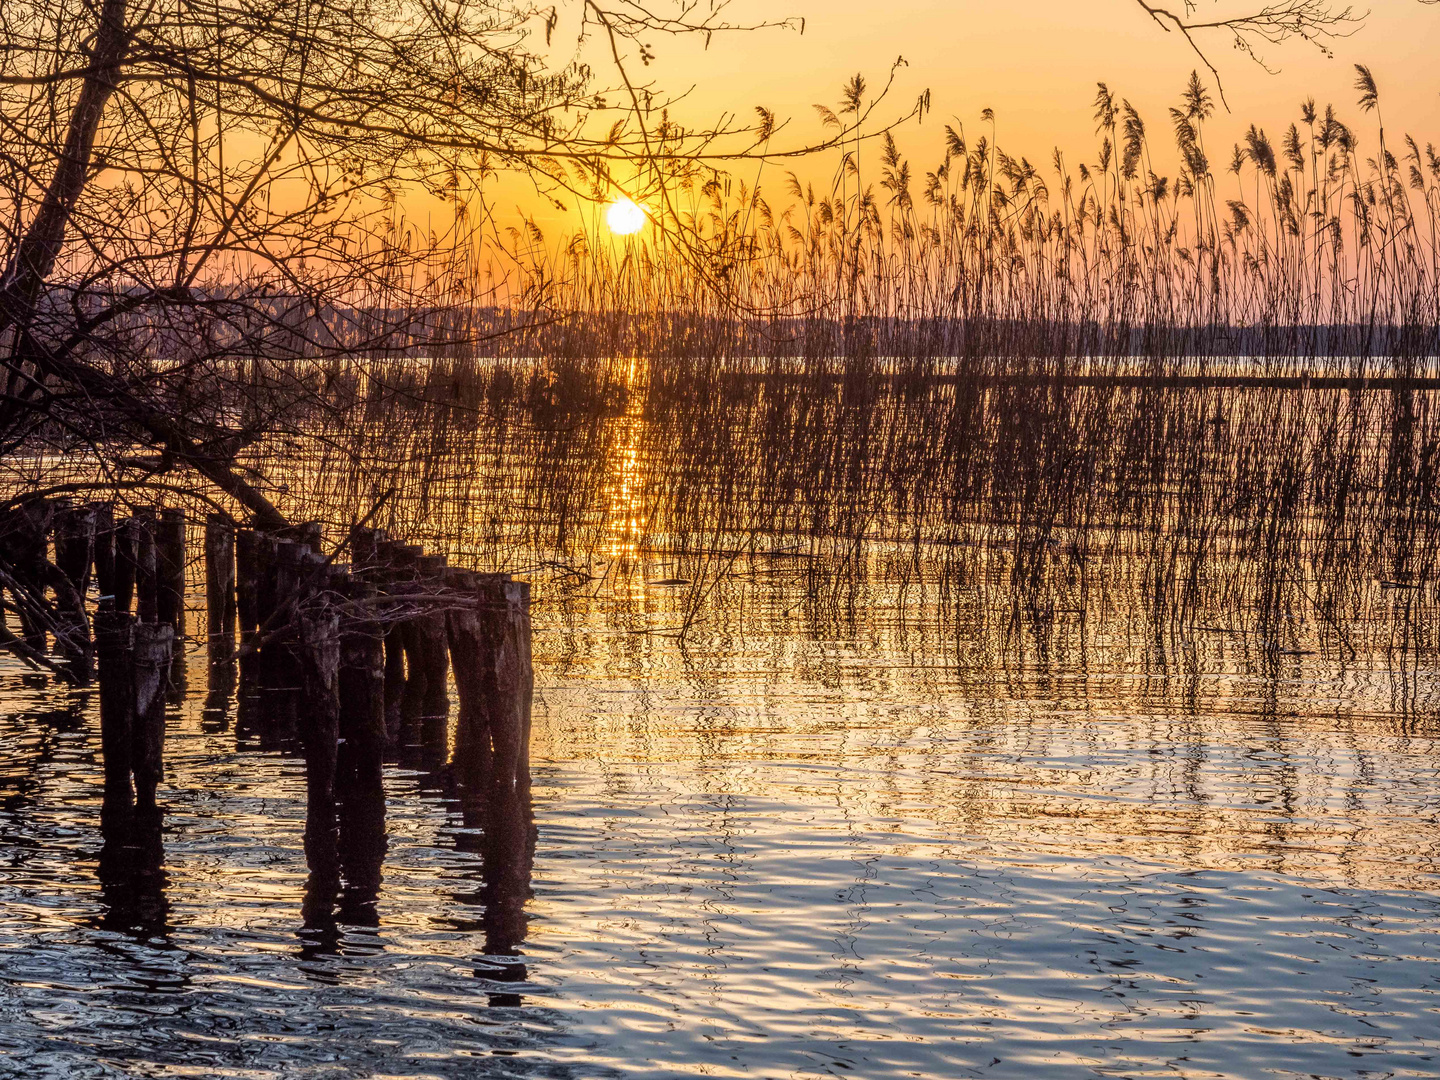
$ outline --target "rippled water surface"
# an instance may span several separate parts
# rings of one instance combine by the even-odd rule
[[[309,882],[301,845],[305,791],[300,760],[262,724],[204,711],[196,693],[170,715],[164,822],[155,836],[102,836],[96,696],[0,663],[0,1076],[469,1077],[905,1077],[1440,1077],[1440,756],[1423,701],[1430,673],[1411,669],[1402,688],[1381,666],[1294,655],[1260,665],[1220,634],[1184,663],[1118,649],[1042,660],[986,655],[983,634],[891,625],[882,607],[819,632],[772,595],[764,611],[714,612],[684,642],[622,626],[600,600],[560,600],[538,586],[532,861],[527,820],[490,837],[465,826],[444,774],[393,765],[381,884],[332,894]],[[662,588],[638,599],[639,629],[673,623]],[[192,646],[190,684],[204,683],[203,655]]]

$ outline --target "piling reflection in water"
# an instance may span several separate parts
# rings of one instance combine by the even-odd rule
[[[478,904],[482,908],[481,920],[484,936],[484,955],[476,960],[475,976],[499,984],[522,983],[528,976],[528,969],[520,954],[528,929],[527,903],[533,894],[531,884],[537,834],[529,790],[488,798],[479,819],[480,888],[474,894],[458,894],[455,899]],[[518,1006],[524,1002],[521,993],[496,989],[489,994],[491,1006]],[[463,844],[456,842],[460,850],[471,850]]]
[[[344,951],[341,926],[380,927],[377,902],[383,878],[383,862],[387,847],[385,824],[385,799],[383,789],[358,785],[347,786],[332,804],[325,805],[312,798],[306,801],[305,849],[309,873],[306,880],[302,908],[301,955],[310,958]]]
[[[101,928],[148,941],[166,939],[172,930],[163,836],[164,819],[162,811],[141,809],[119,801],[105,804],[100,817],[102,841],[97,870],[103,908],[96,924]]]

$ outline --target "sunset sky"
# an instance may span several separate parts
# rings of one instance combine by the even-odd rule
[[[1000,142],[1011,154],[1023,154],[1049,172],[1052,148],[1059,146],[1072,164],[1095,155],[1093,100],[1097,80],[1137,105],[1148,124],[1160,169],[1172,144],[1167,112],[1192,68],[1203,67],[1179,35],[1162,31],[1132,0],[1032,0],[1026,3],[932,2],[925,0],[785,0],[780,4],[735,0],[725,15],[736,24],[792,16],[805,19],[804,34],[780,29],[717,37],[706,50],[700,41],[657,37],[647,42],[658,56],[650,66],[633,66],[663,91],[692,91],[677,111],[683,122],[700,127],[727,110],[750,117],[754,105],[764,105],[791,122],[775,143],[794,146],[822,134],[811,103],[835,104],[842,81],[859,70],[877,87],[898,55],[910,65],[897,76],[891,112],[903,112],[926,87],[932,92],[932,112],[921,125],[911,125],[900,139],[920,176],[938,162],[944,124],[961,121],[972,139],[982,133],[980,110],[995,109]],[[1360,132],[1362,153],[1373,141],[1372,125],[1355,105],[1354,63],[1370,65],[1379,85],[1388,134],[1412,133],[1422,145],[1440,138],[1440,8],[1412,0],[1378,0],[1356,34],[1335,42],[1333,58],[1298,40],[1266,49],[1270,74],[1216,36],[1207,52],[1220,70],[1231,110],[1213,121],[1210,146],[1226,147],[1253,121],[1277,138],[1297,116],[1299,103],[1311,95],[1322,108],[1329,101]],[[1242,7],[1201,4],[1201,13],[1240,11]],[[765,188],[778,199],[777,171]]]

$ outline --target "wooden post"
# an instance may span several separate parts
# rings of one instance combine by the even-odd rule
[[[477,576],[467,571],[451,568],[445,575],[446,585],[468,601],[467,606],[458,606],[447,612],[447,637],[458,697],[458,712],[453,760],[461,797],[462,814],[468,827],[479,827],[477,818],[493,768],[493,752],[489,721],[490,699],[494,692],[493,669],[487,672],[485,660],[490,648],[486,641],[479,607],[481,592]]]
[[[3,544],[6,555],[14,570],[17,584],[24,592],[13,595],[18,612],[22,634],[26,645],[38,652],[44,653],[47,643],[47,635],[43,624],[34,612],[33,603],[44,596],[48,550],[48,537],[53,511],[50,501],[31,497],[12,510],[3,524]]]
[[[132,762],[135,780],[137,808],[150,811],[156,807],[155,794],[163,773],[164,717],[165,696],[175,643],[174,629],[170,624],[140,623],[134,627],[134,723],[132,733]]]
[[[499,794],[529,790],[529,744],[533,690],[533,672],[531,662],[529,601],[529,583],[511,581],[507,576],[500,576],[490,584],[489,595],[492,624],[489,630],[497,646],[494,656],[496,686],[491,724],[495,761],[493,790]]]
[[[95,617],[95,633],[100,691],[101,744],[105,775],[104,802],[109,807],[129,807],[132,796],[131,783],[135,697],[133,669],[133,617],[128,613],[102,607]]]
[[[252,529],[242,528],[235,531],[234,539],[236,570],[236,609],[241,650],[240,677],[246,683],[252,682],[257,673],[257,659],[253,652],[259,620],[260,567],[259,558],[260,535]]]
[[[276,606],[276,564],[279,540],[271,533],[257,531],[254,535],[254,549],[256,565],[256,597],[255,610],[257,626],[265,626],[270,620]]]
[[[307,812],[304,845],[311,871],[334,867],[336,860],[335,788],[340,714],[339,676],[340,664],[340,640],[338,615],[328,612],[319,615],[305,614],[300,615],[299,650],[303,699],[299,718],[300,734],[306,762]]]
[[[311,521],[300,523],[293,528],[293,538],[299,542],[306,545],[314,552],[321,552],[323,545],[323,531],[320,523]]]
[[[210,699],[206,706],[212,711],[223,708],[235,686],[235,630],[237,603],[236,588],[235,529],[225,514],[211,513],[206,519],[205,548],[207,614],[208,692]]]
[[[235,597],[239,631],[242,643],[247,642],[257,627],[258,579],[257,534],[253,529],[239,528],[234,531],[233,541],[235,560]]]
[[[153,510],[141,510],[134,517],[135,529],[135,585],[137,618],[139,622],[152,624],[158,622],[159,586],[156,545],[157,522]]]
[[[207,588],[207,635],[212,639],[223,637],[233,640],[236,616],[236,586],[235,531],[225,515],[214,513],[207,516],[205,539],[206,578]]]
[[[59,573],[59,580],[53,579],[57,602],[56,607],[65,627],[63,637],[57,633],[57,643],[70,661],[72,669],[82,682],[88,681],[91,665],[92,644],[85,600],[88,589],[95,538],[95,515],[90,506],[75,507],[69,500],[57,500],[54,518],[55,568]]]
[[[529,744],[533,681],[530,647],[529,584],[511,581],[506,574],[475,574],[473,614],[465,609],[450,612],[448,629],[460,706],[455,762],[464,794],[462,801],[474,806],[483,794],[487,802],[526,791],[529,786]],[[451,577],[458,587],[470,587],[464,579]]]
[[[327,566],[325,557],[308,545],[306,545],[299,564],[299,581],[298,588],[304,590],[307,595],[327,591],[338,573],[345,574],[348,568],[333,563]]]
[[[310,551],[308,546],[293,540],[283,538],[276,541],[274,571],[275,591],[274,601],[276,609],[287,605],[294,605],[297,599],[296,593],[302,582],[303,566]]]
[[[433,606],[433,598],[444,595],[445,556],[422,556],[416,559],[416,572],[421,594],[432,599],[431,604],[409,621],[407,636],[407,656],[408,674],[406,694],[413,701],[420,724],[421,743],[442,762],[447,756],[449,702],[447,688],[449,668],[445,610]],[[412,680],[419,685],[412,696]]]
[[[161,511],[157,522],[155,547],[157,571],[157,622],[170,624],[174,628],[177,641],[185,633],[185,618],[184,601],[186,589],[185,516],[183,510],[168,508]]]
[[[517,791],[528,792],[531,783],[530,766],[530,746],[534,684],[529,582],[505,582],[508,650],[510,674],[504,685],[511,690],[509,696],[515,745],[514,785]]]
[[[296,629],[293,625],[298,608],[298,591],[302,578],[302,564],[309,548],[292,540],[266,536],[260,546],[262,560],[268,564],[268,570],[262,577],[260,616],[261,631],[265,639],[260,646],[259,676],[262,686],[274,689],[299,687],[301,677],[296,649]]]
[[[355,574],[367,578],[372,577],[377,563],[377,544],[386,537],[383,531],[370,528],[357,528],[352,531],[350,543],[352,562]]]
[[[93,550],[93,565],[99,596],[99,605],[102,609],[115,610],[116,562],[115,523],[113,509],[109,503],[95,503],[90,506],[94,515],[95,526]]]
[[[135,594],[139,554],[138,549],[139,524],[135,518],[129,517],[117,524],[114,535],[114,570],[115,574],[113,590],[115,610],[129,613]]]
[[[342,916],[351,924],[377,926],[376,907],[386,846],[385,801],[382,772],[387,740],[384,709],[384,657],[382,628],[373,610],[360,605],[375,595],[375,585],[353,576],[335,588],[352,604],[341,618],[340,739],[338,798],[340,868],[345,884],[342,899]]]
[[[55,564],[83,598],[88,590],[96,537],[96,515],[93,506],[61,505],[55,519]]]
[[[390,745],[397,744],[401,722],[401,708],[405,685],[404,632],[403,621],[397,618],[393,608],[386,612],[389,616],[385,628],[384,646],[385,650],[384,692],[387,740]],[[404,591],[408,584],[409,571],[401,562],[400,545],[386,539],[377,544],[378,575],[383,584],[384,591],[391,594]]]
[[[417,723],[423,715],[423,701],[426,683],[425,676],[427,665],[422,654],[423,644],[418,628],[423,618],[417,605],[401,624],[400,643],[405,655],[405,681],[401,703],[402,722],[408,726]],[[423,548],[417,545],[397,545],[394,554],[394,582],[390,591],[395,594],[416,595],[424,590],[419,567],[423,554]]]
[[[381,789],[381,775],[387,740],[385,717],[383,628],[373,614],[362,607],[341,620],[341,658],[339,689],[341,710],[342,768],[346,790],[356,786],[372,791]],[[345,596],[353,603],[362,603],[374,597],[376,592],[374,585],[351,578]]]

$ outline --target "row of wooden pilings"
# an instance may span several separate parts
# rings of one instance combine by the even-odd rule
[[[354,528],[330,556],[323,555],[320,525],[304,524],[272,532],[236,526],[224,515],[209,514],[204,525],[204,551],[210,691],[265,696],[292,715],[307,766],[307,853],[333,831],[336,794],[380,793],[382,765],[399,745],[416,740],[450,762],[463,802],[503,799],[527,788],[532,679],[528,585],[504,575],[470,572],[374,529]],[[187,521],[180,509],[143,509],[119,519],[110,504],[39,498],[16,506],[0,522],[0,583],[21,627],[17,636],[0,622],[8,648],[36,662],[46,659],[48,633],[72,678],[83,681],[98,673],[107,801],[153,809],[162,778],[165,702],[183,693],[183,657],[177,643],[185,633]],[[451,672],[459,706],[453,748],[448,746]],[[85,606],[90,593],[98,595],[92,628]],[[348,564],[335,558],[348,548]]]

